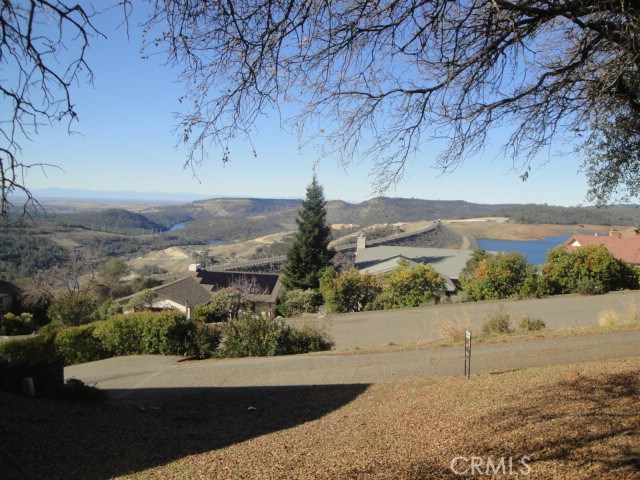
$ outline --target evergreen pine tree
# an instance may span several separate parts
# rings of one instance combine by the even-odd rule
[[[331,233],[330,227],[326,223],[326,204],[322,187],[318,182],[315,173],[311,184],[307,187],[306,198],[303,202],[296,221],[298,230],[294,237],[294,241],[287,253],[287,258],[283,270],[283,284],[289,289],[317,289],[319,285],[319,280],[322,270],[330,265],[335,251],[329,248]]]

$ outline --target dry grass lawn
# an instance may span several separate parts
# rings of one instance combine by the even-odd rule
[[[351,385],[151,391],[127,402],[87,405],[0,395],[0,479],[46,478],[85,479],[127,478],[138,479],[405,479],[457,478],[451,470],[451,461],[459,473],[469,469],[473,457],[477,457],[475,475],[498,472],[503,478],[640,479],[640,357],[623,360],[531,369],[494,375],[438,378],[416,378],[372,385]]]

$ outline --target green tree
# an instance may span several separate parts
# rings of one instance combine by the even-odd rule
[[[318,182],[315,173],[311,183],[307,188],[306,198],[303,202],[296,221],[298,228],[292,244],[287,251],[286,260],[283,269],[283,283],[287,289],[318,289],[320,282],[320,276],[322,271],[331,265],[331,260],[335,254],[334,250],[329,248],[329,243],[331,239],[331,230],[326,221],[326,204],[322,187]]]
[[[131,298],[127,304],[127,309],[138,310],[143,309],[151,307],[154,299],[158,297],[157,293],[150,289],[146,289],[139,292],[132,298]]]
[[[66,296],[55,300],[47,310],[47,317],[55,324],[67,327],[86,324],[96,320],[98,315],[96,303],[91,298],[81,295],[75,295],[73,296]]]
[[[305,290],[299,289],[286,291],[283,301],[283,305],[286,316],[293,317],[299,316],[305,313],[313,313],[317,312],[321,297],[316,290],[310,289]]]
[[[547,261],[543,268],[543,274],[551,289],[555,294],[572,293],[592,294],[624,289],[639,289],[639,284],[637,271],[627,263],[614,257],[603,245],[588,245],[570,251],[564,244],[548,252]]]
[[[523,254],[516,252],[500,252],[495,254],[485,253],[478,253],[478,257],[472,256],[469,260],[471,266],[476,263],[473,274],[466,273],[461,279],[461,286],[469,295],[472,300],[504,299],[523,295],[523,286],[534,273]]]
[[[125,261],[119,258],[111,258],[99,268],[98,273],[100,279],[104,281],[108,286],[113,288],[117,286],[121,283],[123,277],[130,273],[130,267]]]
[[[421,263],[412,269],[407,261],[400,261],[398,267],[386,274],[383,278],[383,292],[376,303],[380,308],[385,309],[416,307],[431,303],[436,299],[445,286],[445,281],[434,269],[431,265]]]
[[[360,274],[356,269],[350,269],[338,274],[331,268],[324,271],[320,283],[320,291],[324,299],[326,307],[328,313],[339,313],[358,312],[370,308],[378,296],[382,293],[383,289],[382,281],[380,277],[367,273]]]

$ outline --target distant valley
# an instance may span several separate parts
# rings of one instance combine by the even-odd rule
[[[100,258],[119,256],[131,259],[174,247],[186,247],[187,261],[201,260],[208,255],[223,256],[215,261],[282,255],[286,251],[288,236],[296,227],[295,219],[302,200],[294,199],[215,198],[163,205],[132,201],[115,205],[94,200],[84,201],[73,199],[42,202],[43,208],[31,212],[31,217],[23,217],[18,209],[0,227],[0,275],[8,279],[31,275],[36,271],[47,268],[69,249],[89,249]],[[572,225],[579,229],[581,225],[620,226],[635,227],[640,225],[640,210],[635,206],[617,206],[599,209],[592,207],[559,207],[543,205],[491,205],[466,202],[381,197],[358,203],[350,203],[338,200],[327,201],[328,222],[334,226],[334,238],[339,242],[354,242],[356,232],[363,231],[374,237],[400,232],[401,225],[440,219],[454,220],[484,217],[504,217],[511,223],[530,225]],[[222,253],[211,253],[213,243],[228,245],[245,244],[243,248],[216,248]],[[525,238],[544,236],[532,234],[532,226],[525,231],[507,235]],[[470,237],[495,238],[495,228],[490,228],[486,234],[468,233]],[[182,228],[170,231],[175,224],[182,224]]]

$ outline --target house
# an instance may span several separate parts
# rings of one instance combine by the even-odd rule
[[[611,234],[606,236],[579,234],[574,234],[564,243],[570,251],[588,245],[604,245],[611,254],[617,258],[633,265],[640,265],[640,236],[627,237],[620,235]]]
[[[11,311],[16,303],[17,297],[22,291],[19,287],[7,281],[0,280],[0,313],[8,312]]]
[[[173,309],[178,310],[190,318],[192,309],[208,304],[211,300],[213,292],[227,288],[235,288],[241,291],[251,301],[255,304],[256,311],[274,315],[282,286],[279,275],[272,274],[220,271],[190,270],[189,274],[185,277],[170,283],[150,289],[157,295],[151,303],[152,308]],[[125,303],[136,295],[132,295],[118,300],[121,303]]]
[[[420,263],[425,263],[430,265],[445,279],[446,293],[453,293],[457,290],[458,278],[472,254],[472,250],[394,246],[379,246],[367,248],[365,236],[358,237],[355,264],[356,268],[362,273],[366,272],[374,274],[379,274],[390,271],[397,267],[400,260],[407,260],[411,268]]]

